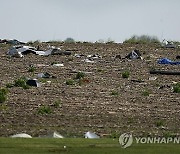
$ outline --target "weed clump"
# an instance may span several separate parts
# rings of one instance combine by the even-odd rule
[[[21,77],[23,78],[20,78],[14,81],[14,86],[17,87],[22,87],[24,89],[29,89],[29,85],[26,84],[27,80],[28,79]]]
[[[125,78],[129,78],[130,74],[130,72],[129,71],[125,71],[122,73],[122,77]]]
[[[116,96],[120,94],[116,91],[114,89],[111,93],[111,95]]]
[[[76,75],[75,79],[80,79],[85,77],[85,73],[82,72],[78,72]]]
[[[70,79],[68,80],[66,80],[66,85],[74,85],[74,80]]]
[[[164,125],[164,124],[163,120],[159,120],[155,122],[156,127],[160,127]]]
[[[54,107],[56,108],[61,107],[61,100],[56,100],[53,104]]]
[[[176,93],[180,93],[180,83],[178,83],[174,85],[173,88],[173,92]]]
[[[50,114],[52,112],[50,107],[48,106],[42,106],[38,108],[38,114]]]
[[[28,72],[30,72],[34,73],[36,69],[34,66],[31,66],[28,70]]]
[[[8,91],[6,88],[1,88],[0,91],[0,103],[4,103],[7,99],[7,95]]]
[[[148,91],[147,89],[143,91],[142,94],[144,96],[149,96],[150,94],[149,89]]]

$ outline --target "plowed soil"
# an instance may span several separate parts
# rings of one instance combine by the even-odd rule
[[[154,135],[177,134],[180,132],[180,126],[179,122],[180,116],[180,94],[172,92],[174,83],[180,81],[180,76],[172,75],[153,75],[148,72],[152,69],[180,71],[179,65],[163,65],[157,64],[157,59],[165,57],[174,60],[180,53],[179,49],[165,49],[156,44],[121,44],[109,43],[105,44],[95,43],[60,43],[49,44],[59,47],[63,50],[70,50],[73,54],[69,56],[58,55],[42,56],[31,54],[26,55],[22,58],[9,57],[6,53],[10,45],[1,45],[0,50],[0,81],[0,87],[6,87],[6,85],[23,76],[31,78],[37,78],[37,73],[47,72],[56,77],[47,79],[37,79],[42,83],[40,87],[32,87],[29,89],[24,89],[20,87],[15,87],[9,88],[8,98],[5,103],[0,103],[0,136],[7,136],[18,133],[27,133],[33,136],[47,135],[50,132],[57,131],[63,135],[69,137],[80,137],[87,131],[92,131],[102,136],[115,136],[124,132],[131,132],[138,135]],[[143,59],[139,59],[131,60],[114,58],[118,55],[125,56],[134,49],[138,49],[141,52]],[[90,54],[99,54],[103,58],[95,59],[93,64],[82,61]],[[45,114],[38,113],[40,106],[47,106],[51,109],[51,113]],[[85,72],[85,77],[80,81],[74,78],[78,72]],[[54,62],[63,63],[65,67],[57,67],[50,65]],[[125,70],[130,72],[129,78],[123,78],[122,74]],[[76,80],[74,85],[67,85],[66,81],[70,79]],[[28,72],[30,65],[36,66],[35,72]],[[49,43],[40,43],[41,49],[46,49]],[[86,55],[79,58],[75,57],[74,54],[81,54]],[[58,107],[55,103],[57,101],[60,102]],[[151,80],[153,76],[157,79]]]

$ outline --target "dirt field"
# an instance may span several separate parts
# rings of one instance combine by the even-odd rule
[[[167,135],[178,134],[180,131],[179,123],[180,115],[180,93],[174,93],[172,89],[174,82],[179,82],[180,76],[156,75],[151,75],[148,70],[153,69],[172,70],[179,71],[179,65],[163,65],[157,64],[157,59],[166,57],[175,61],[176,56],[180,54],[180,49],[165,49],[155,44],[150,45],[130,44],[119,44],[111,43],[107,44],[89,43],[50,43],[64,50],[70,50],[73,54],[69,56],[55,55],[41,56],[30,54],[26,55],[22,58],[9,57],[6,53],[9,47],[5,45],[1,45],[0,50],[0,66],[1,70],[0,75],[0,87],[6,87],[6,83],[12,83],[17,79],[23,76],[33,78],[37,78],[37,73],[47,72],[56,77],[48,79],[39,79],[43,84],[39,87],[32,87],[29,89],[24,89],[20,87],[15,87],[9,88],[8,98],[5,103],[0,104],[0,136],[8,136],[13,134],[25,132],[33,136],[45,135],[56,130],[63,135],[68,137],[83,136],[85,131],[93,131],[102,136],[115,136],[124,132],[131,132],[138,135]],[[138,49],[142,53],[143,60],[139,59],[133,60],[114,58],[118,55],[125,56],[134,49]],[[66,81],[70,79],[74,79],[78,71],[85,72],[85,77],[81,81],[75,80],[74,85],[67,85]],[[82,61],[90,54],[99,54],[103,58],[95,59],[93,64]],[[41,114],[37,112],[41,106],[47,106],[51,109],[51,113],[47,114]],[[57,67],[50,65],[55,62],[63,63],[65,67]],[[129,78],[122,78],[122,73],[128,70],[130,74]],[[36,67],[35,72],[28,72],[30,64]],[[79,58],[75,57],[74,54],[81,54],[86,55]],[[46,42],[40,45],[45,49],[48,45]],[[157,80],[149,80],[153,77],[157,77]],[[56,101],[60,102],[57,107]]]

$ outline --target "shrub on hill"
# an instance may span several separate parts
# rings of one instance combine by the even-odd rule
[[[158,38],[154,36],[143,35],[139,36],[135,35],[130,38],[125,40],[123,43],[127,43],[142,44],[157,43],[161,43],[160,42]]]

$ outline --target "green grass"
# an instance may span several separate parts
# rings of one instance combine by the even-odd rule
[[[53,104],[54,107],[56,108],[61,107],[62,103],[61,100],[56,100]]]
[[[125,78],[129,78],[130,74],[130,72],[129,71],[126,71],[122,72],[122,77]]]
[[[150,94],[149,90],[145,89],[142,93],[143,96],[149,96]]]
[[[170,154],[168,153],[176,154],[180,153],[180,146],[177,144],[134,144],[130,147],[125,149],[121,148],[121,147],[118,142],[118,139],[112,140],[114,139],[83,139],[79,138],[73,139],[68,138],[62,139],[57,139],[39,138],[25,139],[0,138],[0,154],[54,154],[106,154],[158,154]],[[66,148],[63,147],[66,146]]]
[[[20,78],[14,81],[14,86],[17,87],[22,87],[24,89],[29,89],[30,87],[30,86],[26,84],[27,79],[26,79],[23,77]],[[6,84],[6,86],[7,86],[7,85]]]
[[[85,73],[82,72],[78,72],[76,75],[75,79],[80,79],[85,77]]]
[[[6,88],[1,88],[0,91],[0,103],[4,103],[7,99],[7,95],[8,91]]]
[[[50,114],[52,112],[50,107],[48,106],[40,106],[38,109],[38,113],[41,114]]]
[[[34,66],[31,66],[28,70],[28,72],[30,72],[34,73],[36,69]]]
[[[66,85],[74,85],[75,83],[75,81],[71,79],[67,79],[69,80],[66,80]]]
[[[111,93],[111,95],[116,96],[120,94],[116,91],[114,89]]]
[[[176,93],[180,93],[180,83],[178,83],[174,85],[173,88],[173,92]]]

